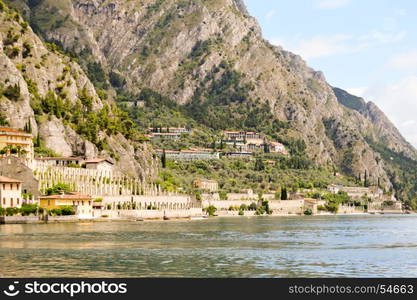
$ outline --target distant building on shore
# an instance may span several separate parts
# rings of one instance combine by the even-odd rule
[[[375,186],[369,187],[346,187],[342,185],[333,185],[335,184],[328,186],[328,191],[329,191],[335,194],[339,192],[339,191],[346,192],[351,199],[355,200],[359,200],[364,197],[366,197],[372,199],[383,199],[384,195],[383,190]]]
[[[80,218],[93,218],[93,200],[91,196],[85,195],[79,193],[73,192],[69,192],[62,194],[57,195],[41,196],[40,199],[40,207],[50,210],[60,208],[67,206],[73,207],[76,215]]]
[[[0,176],[0,191],[1,207],[6,208],[13,207],[20,208],[22,204],[22,181],[20,180],[7,177],[3,176]]]

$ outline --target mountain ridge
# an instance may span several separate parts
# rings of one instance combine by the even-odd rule
[[[134,101],[144,89],[150,89],[186,108],[187,114],[199,123],[214,129],[261,130],[287,143],[291,140],[305,140],[307,155],[319,165],[330,168],[336,167],[348,175],[355,176],[369,174],[374,183],[379,182],[388,189],[392,187],[394,181],[389,163],[381,157],[381,153],[375,150],[370,140],[376,142],[382,141],[387,149],[414,159],[417,152],[401,135],[395,127],[375,105],[370,103],[358,110],[344,106],[332,87],[327,83],[323,74],[308,67],[301,57],[271,44],[263,38],[260,27],[256,20],[249,16],[242,1],[226,0],[192,1],[180,0],[110,0],[63,0],[58,2],[49,0],[12,0],[8,2],[20,9],[37,31],[45,40],[57,42],[68,52],[75,54],[81,65],[88,69],[101,68],[105,77],[101,84],[110,96],[116,98],[119,93],[129,93],[125,98],[129,101]]]

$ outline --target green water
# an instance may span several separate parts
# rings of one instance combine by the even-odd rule
[[[354,277],[417,277],[417,216],[327,216],[323,217],[288,217],[217,218],[200,221],[88,223],[35,225],[0,225],[0,274],[5,277]]]

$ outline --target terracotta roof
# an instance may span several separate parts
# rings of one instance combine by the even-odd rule
[[[15,129],[10,128],[6,127],[0,127],[0,131],[5,132],[21,133],[25,133],[27,132],[17,130]]]
[[[0,182],[3,183],[20,183],[23,181],[15,179],[3,176],[0,176]]]
[[[32,134],[19,130],[14,129],[12,128],[4,127],[0,127],[0,133],[4,133],[5,132],[19,134],[25,135],[29,137],[30,136],[31,138]]]
[[[73,192],[71,192],[69,193],[57,195],[41,196],[40,199],[56,199],[73,200],[92,200],[92,197],[88,195],[83,195],[79,193]]]
[[[114,164],[113,162],[106,158],[97,158],[93,159],[87,160],[85,162],[86,164],[93,163],[98,163],[106,161],[110,163],[110,164]]]

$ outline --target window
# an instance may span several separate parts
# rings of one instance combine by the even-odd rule
[[[13,198],[10,198],[10,206],[13,207]]]
[[[6,205],[6,198],[3,198],[3,205]]]
[[[6,184],[3,184],[3,190],[6,190]]]
[[[19,205],[19,198],[17,198],[17,205]]]

